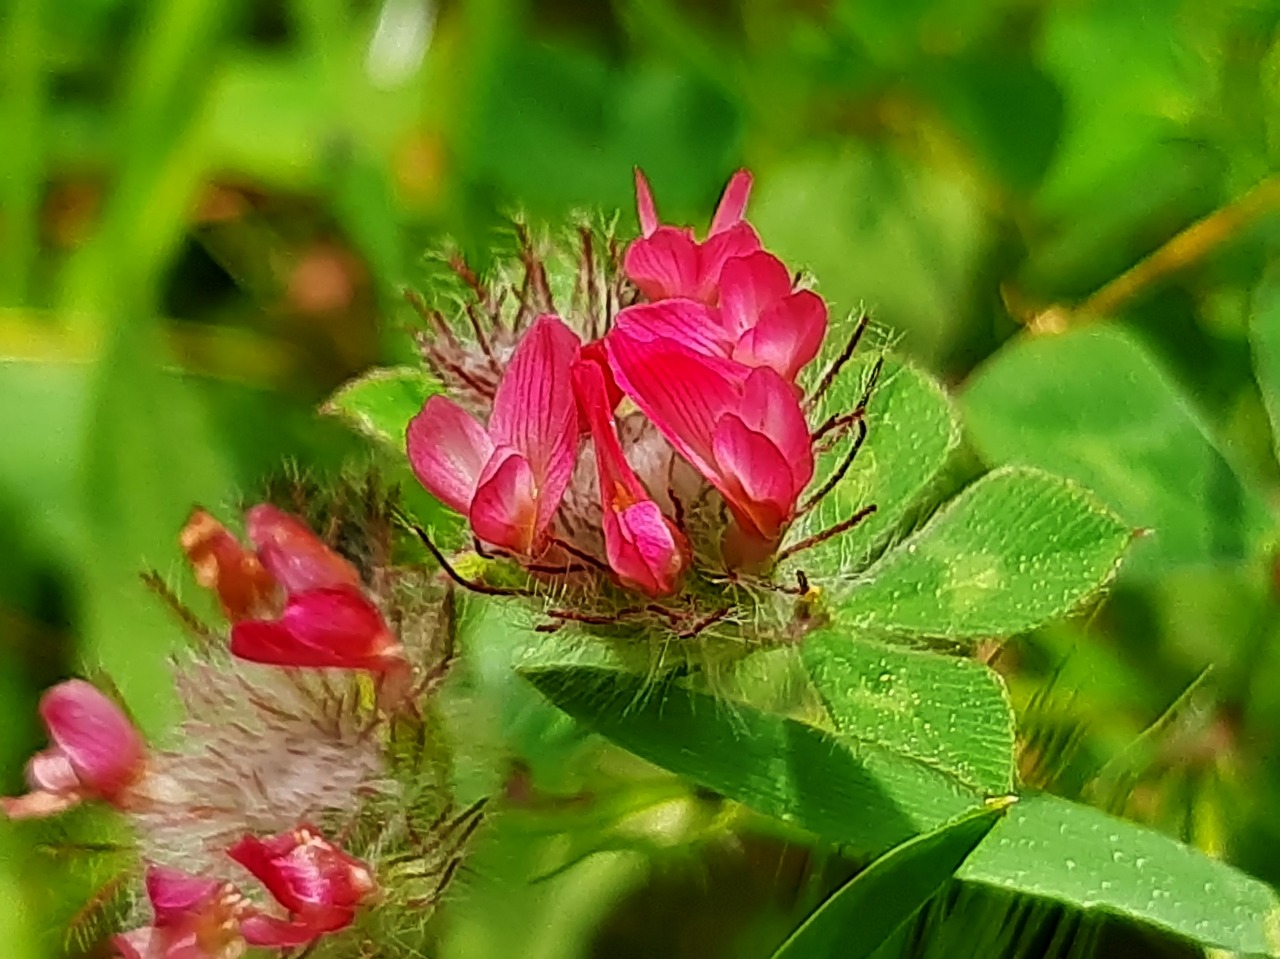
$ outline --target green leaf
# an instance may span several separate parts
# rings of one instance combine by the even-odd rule
[[[320,409],[322,413],[336,416],[360,433],[391,447],[404,456],[406,431],[409,420],[421,410],[427,398],[439,391],[439,386],[425,371],[409,367],[375,369],[341,386]]]
[[[1236,952],[1276,954],[1280,943],[1275,937],[1280,909],[1275,893],[1266,884],[1155,831],[1110,816],[1094,809],[1048,795],[1028,796],[1015,805],[958,872],[959,878],[1133,918],[1198,942]]]
[[[806,635],[802,648],[803,659],[841,737],[886,747],[950,776],[977,793],[990,796],[1006,794],[1013,788],[1015,734],[1013,713],[1001,679],[993,671],[972,659],[904,649],[851,637],[833,628]]]
[[[1167,377],[1138,343],[1115,328],[1096,327],[1050,338],[1025,338],[1004,348],[976,374],[961,400],[970,437],[983,457],[993,464],[1022,464],[1040,467],[1070,477],[1090,488],[1130,526],[1151,529],[1152,535],[1136,546],[1125,572],[1147,576],[1183,566],[1246,561],[1272,526],[1263,499],[1234,472],[1176,384]]]
[[[1280,459],[1280,269],[1271,269],[1255,291],[1250,331],[1255,374],[1272,427],[1273,445]]]
[[[648,760],[761,812],[847,844],[858,854],[876,854],[981,805],[982,798],[948,774],[872,741],[846,739],[808,724],[687,689],[675,682],[655,687],[652,681],[623,670],[581,665],[542,665],[534,661],[521,666],[519,671],[556,705],[594,731]]]
[[[906,513],[929,488],[961,437],[957,416],[942,387],[928,375],[896,358],[888,358],[868,406],[868,435],[849,472],[796,528],[792,538],[797,541],[847,519],[871,503],[878,510],[850,531],[797,555],[795,565],[809,572],[841,572],[851,564],[865,562],[871,550],[895,529]],[[873,358],[865,355],[839,378],[824,399],[819,421],[857,408]],[[842,464],[854,438],[850,435],[821,457],[811,489],[819,489]]]
[[[1130,534],[1124,523],[1075,484],[1032,469],[1005,469],[992,472],[969,487],[922,529],[880,560],[835,606],[837,621],[856,627],[954,639],[1010,634],[1026,630],[1071,611],[1106,582],[1115,570]]]
[[[1000,805],[973,813],[894,848],[830,896],[775,952],[773,959],[863,959],[872,955],[930,899],[939,892],[996,823],[1006,806]]]

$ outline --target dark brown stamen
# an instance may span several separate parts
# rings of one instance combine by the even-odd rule
[[[816,388],[805,401],[806,410],[814,408],[833,384],[840,371],[852,356],[858,345],[869,323],[869,316],[864,313],[860,318],[851,337],[841,352],[825,372]]]
[[[848,519],[800,541],[785,549],[777,555],[776,561],[781,562],[801,552],[805,551],[849,530],[877,511],[876,504],[872,504],[860,510]]]
[[[702,632],[729,616],[733,610],[733,606],[721,608],[697,621],[691,626],[676,635],[681,639],[692,639]]]
[[[557,537],[551,537],[550,542],[563,549],[571,555],[596,568],[605,572],[611,572],[609,565],[604,561],[564,540]]]

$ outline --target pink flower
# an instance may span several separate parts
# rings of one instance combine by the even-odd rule
[[[246,551],[223,525],[202,509],[195,511],[181,534],[181,542],[202,585],[215,589],[232,624],[229,650],[239,658],[264,664],[290,667],[363,669],[378,672],[403,668],[402,649],[375,605],[364,593],[358,570],[319,539],[301,520],[269,504],[259,504],[247,512],[247,532],[256,549]]]
[[[237,959],[244,953],[245,943],[239,931],[240,917],[251,907],[231,884],[195,877],[174,869],[151,865],[144,880],[154,915],[153,924],[115,937],[113,942],[123,959]]]
[[[241,926],[246,938],[253,945],[287,945],[345,928],[353,921],[357,906],[369,897],[375,887],[369,867],[327,840],[312,828],[304,825],[292,831],[264,839],[247,835],[228,851],[228,855],[255,876],[290,915],[287,921],[264,914],[247,917]]]
[[[814,462],[810,433],[793,386],[769,366],[751,369],[733,361],[700,354],[675,341],[663,338],[639,340],[617,329],[606,339],[610,361],[618,383],[665,437],[723,495],[738,528],[732,538],[736,560],[756,562],[771,552],[793,517],[799,495],[814,475]]]
[[[780,260],[768,253],[761,251],[727,261],[720,276],[720,308],[715,308],[687,298],[675,298],[635,305],[623,310],[617,318],[617,327],[635,339],[646,340],[662,337],[671,339],[697,352],[734,360],[749,367],[770,367],[792,382],[802,369],[817,356],[825,335],[828,315],[826,304],[817,294],[806,290],[792,292],[789,274]]]
[[[662,513],[625,459],[617,433],[604,375],[599,365],[592,362],[579,362],[572,371],[581,412],[593,439],[602,505],[602,524],[607,560],[622,582],[655,597],[673,593],[688,562],[689,546],[685,536]]]
[[[556,316],[544,315],[535,320],[518,345],[498,387],[486,428],[451,400],[439,395],[431,397],[408,427],[407,448],[410,462],[421,484],[446,505],[467,517],[478,539],[521,556],[536,556],[545,549],[547,532],[571,478],[580,435],[570,371],[580,352],[580,339]]]
[[[713,306],[719,302],[721,271],[731,258],[752,253],[760,249],[760,240],[754,229],[742,219],[751,186],[751,175],[741,170],[731,178],[715,214],[706,240],[698,243],[691,229],[659,225],[651,191],[645,176],[637,169],[635,173],[638,209],[642,236],[631,243],[624,254],[623,267],[627,275],[649,300],[659,300],[674,297],[686,297]]]
[[[79,679],[66,681],[44,692],[38,708],[53,745],[35,755],[27,766],[27,778],[32,791],[19,798],[0,798],[0,810],[11,819],[41,817],[60,812],[86,799],[99,799],[120,807],[126,803],[129,789],[143,776],[146,751],[139,733],[118,706],[89,683]]]

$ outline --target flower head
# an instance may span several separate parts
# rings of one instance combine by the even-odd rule
[[[403,657],[400,644],[364,590],[357,568],[326,545],[301,520],[269,504],[260,504],[247,511],[247,531],[255,550],[246,550],[225,527],[204,510],[195,510],[179,538],[201,584],[215,590],[232,624],[229,650],[239,658],[273,666],[362,669],[378,672],[401,668]]]
[[[751,175],[741,170],[731,178],[713,218],[707,239],[701,242],[696,240],[691,229],[659,224],[652,194],[646,178],[638,169],[635,174],[638,210],[643,235],[630,244],[624,255],[623,264],[626,274],[648,299],[657,300],[674,297],[690,298],[713,306],[719,302],[721,271],[731,258],[750,254],[760,249],[760,239],[754,229],[742,219],[751,188]]]
[[[518,345],[498,387],[486,427],[450,399],[433,395],[408,427],[407,447],[411,465],[422,484],[447,506],[467,516],[475,535],[483,542],[521,556],[537,556],[546,548],[549,527],[571,478],[578,448],[578,420],[569,371],[579,355],[580,340],[559,318],[546,314],[535,320]]]
[[[119,707],[88,682],[76,679],[64,682],[46,691],[40,702],[39,711],[53,745],[32,757],[26,770],[31,792],[19,798],[0,798],[0,811],[10,818],[40,817],[57,813],[85,799],[99,799],[115,805],[125,805],[129,791],[144,774],[145,748],[138,732]]]

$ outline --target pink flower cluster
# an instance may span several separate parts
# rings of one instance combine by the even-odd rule
[[[214,591],[231,623],[229,652],[241,660],[273,666],[367,670],[381,680],[407,675],[408,666],[399,643],[364,589],[357,569],[322,543],[301,521],[267,504],[249,510],[247,528],[254,550],[246,549],[206,511],[195,511],[180,537],[199,582]],[[222,878],[209,878],[154,864],[146,873],[146,888],[153,915],[150,925],[116,937],[115,944],[123,959],[235,959],[249,946],[293,948],[350,925],[358,907],[375,889],[370,869],[305,823],[266,837],[246,833],[221,852],[259,882],[275,906],[267,909]],[[119,707],[90,683],[73,679],[47,690],[38,707],[52,745],[31,758],[26,771],[31,792],[16,798],[0,798],[0,812],[12,819],[49,816],[83,801],[103,801],[143,821],[175,786],[171,776],[155,768],[140,734]]]
[[[408,427],[407,446],[410,462],[421,483],[447,506],[466,516],[478,545],[542,568],[568,566],[578,559],[609,570],[621,584],[657,598],[676,592],[694,557],[671,452],[695,470],[701,485],[717,491],[729,516],[717,546],[725,567],[758,568],[774,555],[814,474],[814,451],[797,377],[819,352],[827,327],[828,307],[816,293],[796,288],[784,263],[763,248],[755,230],[743,217],[752,182],[745,170],[732,177],[703,241],[690,229],[660,224],[648,184],[638,171],[636,179],[641,235],[626,248],[621,267],[640,299],[608,318],[612,328],[587,344],[557,315],[545,311],[526,328],[501,372],[486,421],[446,396],[432,396]],[[586,475],[599,510],[595,535],[583,535],[583,525],[561,507]],[[647,418],[638,428],[617,411],[623,396]],[[663,449],[633,439],[652,425]],[[594,458],[594,472],[577,468],[584,450]]]

